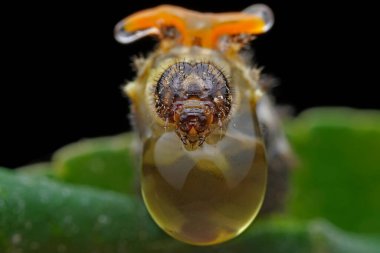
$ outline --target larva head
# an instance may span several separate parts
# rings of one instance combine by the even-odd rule
[[[174,124],[176,133],[188,150],[193,150],[199,147],[205,140],[209,134],[227,118],[231,110],[231,102],[232,98],[228,80],[221,70],[211,63],[197,62],[193,63],[185,62],[177,62],[166,69],[162,74],[157,82],[154,94],[155,108],[157,115],[168,124]]]

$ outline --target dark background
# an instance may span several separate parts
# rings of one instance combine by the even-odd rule
[[[133,55],[154,49],[155,39],[146,39],[130,45],[120,45],[113,38],[113,27],[122,18],[138,10],[164,3],[170,3],[201,11],[240,11],[256,1],[126,1],[120,2],[95,3],[80,5],[66,2],[18,4],[1,9],[6,15],[2,15],[0,101],[0,165],[13,168],[28,163],[47,160],[53,151],[66,144],[83,138],[114,134],[128,130],[130,126],[127,119],[128,103],[121,93],[120,86],[135,76],[130,67],[130,59]],[[260,1],[269,5],[275,13],[276,21],[272,30],[252,43],[255,53],[256,62],[261,66],[265,66],[265,73],[272,74],[280,80],[280,86],[275,88],[274,95],[279,103],[292,105],[297,113],[307,108],[318,106],[349,106],[359,108],[380,108],[377,89],[377,60],[371,47],[376,44],[372,37],[374,33],[370,25],[376,17],[370,13],[371,7],[364,4],[347,5],[316,1]]]

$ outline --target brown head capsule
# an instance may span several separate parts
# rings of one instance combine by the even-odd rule
[[[177,62],[166,69],[159,79],[155,91],[155,106],[158,116],[168,123],[174,124],[176,132],[185,146],[189,150],[194,150],[202,144],[213,129],[228,117],[231,107],[231,100],[232,98],[228,80],[221,70],[211,63],[198,62],[194,63],[184,62]]]

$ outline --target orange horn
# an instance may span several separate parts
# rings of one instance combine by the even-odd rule
[[[269,8],[264,5],[254,5],[241,12],[217,13],[219,14],[209,13],[202,13],[175,6],[167,5],[163,5],[149,9],[140,11],[131,15],[120,22],[116,28],[116,33],[121,32],[125,34],[132,34],[135,36],[133,39],[124,41],[124,43],[128,43],[147,35],[160,35],[160,28],[167,26],[174,26],[180,33],[179,43],[186,46],[198,45],[203,47],[212,48],[216,48],[220,36],[227,35],[245,34],[256,35],[266,32],[271,26],[273,22],[273,17]]]

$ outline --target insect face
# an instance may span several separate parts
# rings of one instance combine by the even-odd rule
[[[223,121],[226,120],[231,109],[231,103],[232,97],[229,86],[228,80],[221,70],[211,63],[195,62],[196,63],[184,62],[178,62],[168,67],[161,76],[157,84],[155,91],[155,106],[157,114],[161,118],[167,123],[174,124],[176,132],[187,150],[194,150],[202,144],[213,129]]]

